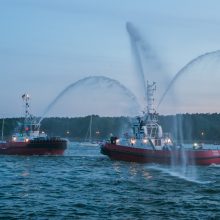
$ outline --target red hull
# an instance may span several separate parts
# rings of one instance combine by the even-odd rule
[[[102,153],[110,157],[111,159],[131,162],[146,163],[170,164],[174,162],[180,165],[183,161],[183,153],[185,154],[186,162],[187,164],[196,165],[203,165],[220,164],[220,150],[192,150],[188,149],[184,150],[184,152],[181,150],[175,150],[171,152],[172,151],[166,150],[153,150],[147,149],[137,148],[106,143],[106,144],[102,145],[101,148],[101,153]]]
[[[1,143],[0,146],[0,154],[3,155],[63,155],[63,154],[67,147],[67,141],[64,140],[60,141],[52,141],[47,140],[43,141],[32,141],[27,143],[23,142],[13,142]]]

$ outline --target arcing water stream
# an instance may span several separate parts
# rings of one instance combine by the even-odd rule
[[[160,99],[157,107],[158,109],[159,107],[163,101],[166,96],[168,92],[177,80],[178,79],[182,76],[183,73],[184,75],[184,71],[185,72],[194,65],[205,58],[209,56],[216,56],[220,57],[220,50],[215,51],[206,53],[205,53],[195,58],[189,62],[182,68],[177,72],[167,87],[167,88]]]
[[[182,68],[177,72],[165,90],[159,101],[157,108],[161,105],[171,88],[174,87],[178,80],[188,72],[191,73],[195,74],[194,70],[192,73],[193,68],[198,64],[201,62],[205,63],[206,59],[212,58],[210,59],[212,60],[208,60],[208,64],[214,61],[215,63],[215,59],[216,57],[219,61],[220,55],[220,50],[215,50],[217,51],[209,52],[205,53],[195,58],[189,62]],[[173,155],[171,168],[172,172],[171,175],[174,175],[187,180],[197,182],[198,178],[196,168],[195,166],[186,166],[187,162],[188,158],[187,158],[185,153],[185,149],[183,149],[181,153],[182,163],[180,167],[176,165],[176,161],[175,154]],[[182,116],[178,114],[178,117],[176,116],[173,123],[174,131],[175,134],[178,138],[180,143],[183,144],[183,133],[182,128],[183,130],[183,125]],[[211,83],[206,79],[207,80],[202,83],[204,84],[200,84],[200,89],[203,90],[203,95],[204,93],[206,83]],[[188,124],[188,135],[187,135],[190,139],[191,128],[192,124]],[[216,80],[218,79],[213,76],[213,72],[212,71],[212,76],[208,77],[212,80]],[[200,77],[202,79],[203,79],[201,71],[203,69],[199,70],[199,75],[196,77]],[[195,76],[195,80],[197,80],[197,84],[199,84],[198,80]],[[196,87],[198,92],[199,87]],[[204,183],[201,181],[199,181],[199,183]],[[213,87],[215,87],[213,83],[212,82]],[[209,98],[210,100],[210,95]]]
[[[126,24],[126,28],[130,38],[132,52],[133,52],[134,57],[136,61],[138,71],[140,79],[142,83],[141,82],[143,89],[144,94],[144,98],[145,104],[147,100],[146,99],[147,95],[146,86],[146,81],[143,67],[141,59],[141,56],[139,52],[138,46],[139,44],[143,47],[145,47],[145,45],[140,35],[134,27],[130,22],[127,22]]]
[[[50,103],[43,113],[39,121],[39,125],[46,115],[57,102],[66,94],[70,91],[79,86],[85,85],[87,83],[98,85],[98,83],[100,83],[110,87],[113,86],[115,86],[120,89],[121,92],[131,100],[132,104],[132,107],[136,110],[134,111],[139,111],[140,109],[139,103],[138,102],[134,94],[126,87],[118,81],[104,76],[91,76],[79,80],[73,83],[68,86],[58,94],[56,98]]]
[[[158,86],[159,85],[161,87],[166,85],[168,80],[168,76],[166,73],[165,68],[162,62],[159,58],[156,53],[153,49],[150,44],[145,41],[143,36],[141,35],[139,31],[131,22],[127,22],[126,25],[126,29],[128,33],[130,41],[132,55],[133,55],[135,66],[137,70],[136,78],[139,82],[139,86],[141,89],[141,96],[143,96],[144,94],[144,98],[141,97],[140,101],[145,103],[141,103],[144,108],[146,107],[147,103],[146,96],[147,98],[146,83],[147,80],[151,82],[156,81]]]

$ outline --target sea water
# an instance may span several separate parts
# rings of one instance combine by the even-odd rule
[[[185,178],[177,173],[173,173],[171,167],[153,164],[140,164],[116,161],[112,161],[106,156],[100,154],[99,147],[88,147],[80,145],[76,143],[71,143],[68,149],[63,156],[1,156],[0,177],[0,219],[101,219],[220,219],[220,166],[216,165],[197,167],[197,179]]]

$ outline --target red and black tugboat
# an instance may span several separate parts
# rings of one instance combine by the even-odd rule
[[[174,144],[169,134],[163,133],[162,128],[158,123],[158,115],[155,110],[153,106],[154,102],[154,93],[156,89],[156,84],[154,83],[151,84],[147,83],[147,101],[148,105],[146,110],[141,117],[137,117],[136,123],[133,124],[133,134],[122,138],[112,137],[111,136],[110,140],[101,145],[101,153],[108,156],[114,160],[119,160],[131,162],[148,163],[171,164],[180,164],[203,165],[220,164],[220,150],[204,149],[199,148],[195,147],[189,148],[184,148],[182,145],[178,146]]]
[[[40,125],[34,117],[30,114],[29,110],[29,106],[30,96],[27,94],[23,94],[22,98],[25,104],[25,116],[24,123],[18,126],[16,133],[12,135],[11,140],[7,141],[0,141],[0,154],[9,155],[62,155],[67,147],[67,140],[63,139],[59,137],[48,137],[44,132],[40,132]]]

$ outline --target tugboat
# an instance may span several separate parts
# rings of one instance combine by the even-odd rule
[[[195,146],[195,145],[191,148],[184,148],[181,144],[180,146],[176,145],[169,134],[163,133],[162,127],[158,124],[158,114],[155,110],[154,105],[154,94],[156,90],[156,83],[154,82],[150,85],[147,81],[147,108],[143,115],[136,118],[136,122],[132,125],[132,135],[125,134],[125,137],[120,138],[116,137],[112,137],[101,145],[101,153],[108,156],[111,160],[118,160],[131,162],[146,163],[173,164],[184,164],[182,163],[193,165],[203,165],[220,164],[220,150],[202,149],[202,146]]]
[[[8,141],[1,140],[0,145],[0,154],[9,155],[62,155],[67,147],[67,140],[63,139],[59,137],[49,137],[43,132],[40,133],[40,125],[37,121],[36,118],[31,115],[29,110],[30,106],[29,101],[30,103],[30,96],[27,94],[23,94],[22,98],[25,104],[25,114],[24,123],[18,126],[16,133],[12,135],[12,138]],[[2,128],[2,137],[3,135],[3,126]]]

